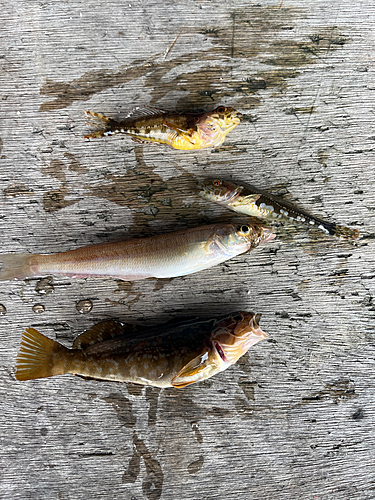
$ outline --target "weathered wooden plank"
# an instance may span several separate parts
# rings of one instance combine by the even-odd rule
[[[14,2],[0,10],[3,33],[1,48],[0,212],[1,252],[54,252],[123,237],[160,233],[213,220],[234,220],[235,216],[196,197],[194,191],[197,180],[212,175],[252,183],[282,194],[314,213],[361,230],[364,237],[355,245],[311,231],[280,228],[278,239],[263,247],[194,276],[126,284],[116,280],[55,278],[0,283],[0,301],[7,313],[0,316],[1,499],[85,499],[89,497],[136,499],[340,499],[374,497],[374,305],[374,134],[373,129],[374,73],[374,6],[372,2],[257,2],[128,2],[46,2]],[[203,383],[178,391],[87,381],[71,376],[21,383],[13,378],[15,359],[23,329],[31,325],[69,345],[76,334],[103,318],[159,323],[180,315],[210,316],[244,308],[263,313],[261,325],[272,337],[251,350],[231,369]],[[155,146],[137,145],[122,137],[86,142],[83,110],[88,109],[119,118],[136,105],[148,104],[178,110],[213,108],[218,103],[233,105],[247,116],[219,149],[188,153]],[[92,302],[92,309],[84,315],[81,300]]]

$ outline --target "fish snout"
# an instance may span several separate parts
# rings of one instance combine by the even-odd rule
[[[264,237],[263,242],[265,242],[272,241],[276,236],[275,232],[274,232],[273,228],[266,226],[268,227],[263,227],[263,231]]]

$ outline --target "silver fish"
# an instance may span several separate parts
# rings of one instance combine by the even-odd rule
[[[135,239],[114,243],[105,243],[83,247],[60,253],[47,255],[35,254],[0,254],[2,265],[0,272],[0,280],[23,279],[27,277],[46,275],[62,275],[78,277],[97,276],[106,276],[131,281],[144,279],[152,277],[165,278],[187,275],[213,266],[252,249],[261,243],[274,238],[273,230],[260,223],[250,223],[245,225],[223,224],[214,224],[187,229],[167,234]]]

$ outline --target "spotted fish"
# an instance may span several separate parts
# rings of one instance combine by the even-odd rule
[[[181,388],[190,384],[204,380],[226,369],[237,361],[251,346],[269,336],[258,327],[259,315],[248,312],[237,312],[221,319],[199,320],[186,320],[179,322],[172,322],[152,328],[138,327],[114,321],[104,321],[78,336],[70,349],[30,328],[23,333],[20,350],[17,359],[15,377],[20,381],[48,377],[70,373],[102,380],[129,382],[160,387],[170,387]]]
[[[99,138],[105,136],[119,134],[125,134],[130,136],[134,142],[166,144],[175,149],[184,150],[193,150],[219,146],[223,143],[227,134],[240,123],[241,114],[232,108],[219,105],[215,110],[202,114],[179,114],[151,107],[144,107],[136,108],[128,114],[124,121],[118,122],[101,114],[89,111],[84,111],[89,121],[85,124],[99,127],[98,131],[85,136],[85,138]]]
[[[203,181],[199,186],[199,195],[208,200],[213,201],[234,211],[267,221],[278,220],[303,224],[310,227],[315,227],[321,230],[327,234],[347,239],[355,239],[359,237],[359,231],[354,229],[328,222],[311,215],[289,202],[251,185],[244,186],[238,185],[232,182],[219,179]]]

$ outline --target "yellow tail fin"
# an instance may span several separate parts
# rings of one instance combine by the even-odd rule
[[[21,344],[21,348],[17,357],[15,378],[20,381],[39,378],[43,378],[65,373],[55,365],[55,360],[63,358],[64,352],[69,351],[69,349],[55,341],[46,337],[33,328],[28,328],[23,334]]]

